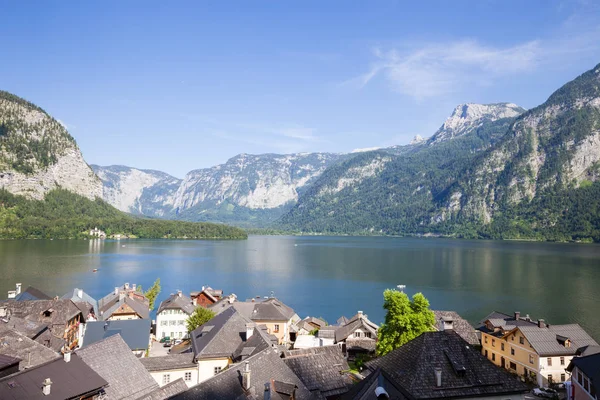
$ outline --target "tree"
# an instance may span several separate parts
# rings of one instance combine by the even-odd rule
[[[388,289],[384,291],[384,307],[387,311],[384,324],[382,324],[378,331],[377,355],[382,356],[395,349],[401,346],[425,332],[433,330],[435,319],[433,312],[429,308],[429,301],[424,297],[422,293],[418,293],[413,296],[411,301],[405,293],[396,290]]]
[[[138,284],[136,287],[136,292],[143,294],[144,293],[142,287],[142,285]]]
[[[149,308],[151,311],[154,307],[154,304],[157,297],[161,290],[160,283],[160,278],[157,278],[157,279],[149,290],[144,293],[144,295],[149,301]]]
[[[211,310],[207,309],[203,307],[198,307],[190,317],[186,321],[186,325],[188,332],[192,332],[194,330],[198,327],[204,324],[213,318],[216,314]]]

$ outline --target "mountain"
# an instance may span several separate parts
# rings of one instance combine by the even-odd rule
[[[368,153],[335,166],[324,173],[291,211],[282,217],[280,225],[304,231],[360,233],[378,232],[386,234],[443,234],[467,237],[504,238],[526,238],[560,240],[600,240],[600,82],[600,64],[559,89],[543,104],[516,117],[500,118],[509,114],[494,111],[493,116],[485,121],[478,121],[477,113],[469,113],[470,104],[463,113],[460,106],[436,134],[413,151],[399,155],[382,152]],[[499,105],[516,112],[522,111],[510,104]],[[470,121],[460,122],[463,115]]]
[[[75,141],[62,124],[37,106],[5,91],[0,91],[0,186],[13,193],[36,199],[42,199],[46,193],[57,188],[63,188],[91,199],[102,196],[102,184],[85,161]]]
[[[96,165],[91,165],[92,169],[101,180],[103,184],[102,196],[105,201],[122,211],[141,215],[161,217],[168,216],[172,211],[176,193],[182,180],[160,171],[150,170],[144,170],[123,166],[110,166],[104,167]]]

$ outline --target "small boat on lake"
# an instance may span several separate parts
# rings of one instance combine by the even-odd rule
[[[98,269],[93,269],[93,271],[94,273],[98,271]]]

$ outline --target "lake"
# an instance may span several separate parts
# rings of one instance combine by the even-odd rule
[[[474,324],[493,310],[509,313],[519,311],[536,319],[541,318],[552,324],[579,323],[600,342],[600,245],[497,241],[474,241],[427,238],[252,236],[246,241],[196,241],[128,240],[119,241],[45,240],[0,241],[0,297],[5,298],[16,282],[37,287],[50,295],[61,295],[78,286],[97,299],[126,282],[140,284],[146,289],[159,277],[163,288],[158,302],[179,289],[188,294],[206,285],[235,294],[241,299],[273,294],[295,309],[298,315],[323,317],[332,324],[341,314],[350,317],[361,309],[377,324],[383,321],[382,291],[404,284],[409,295],[421,291],[430,301],[432,309],[454,310]]]

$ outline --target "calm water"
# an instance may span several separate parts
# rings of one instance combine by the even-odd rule
[[[124,241],[0,241],[0,299],[18,282],[35,286],[52,295],[61,295],[74,287],[80,287],[97,299],[125,282],[141,284],[147,289],[158,276],[163,284],[160,300],[179,289],[187,293],[207,285],[237,294],[240,299],[273,293],[295,309],[300,316],[322,316],[332,323],[341,315],[351,316],[361,309],[375,322],[383,321],[382,291],[403,283],[409,295],[421,291],[429,298],[432,308],[455,310],[474,324],[493,310],[510,313],[516,310],[555,324],[576,322],[585,327],[596,339],[600,341],[600,246],[590,245],[396,238],[308,237],[253,236],[246,241],[169,241],[134,240]]]

